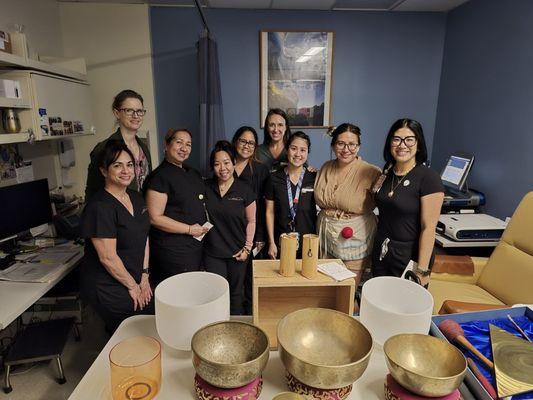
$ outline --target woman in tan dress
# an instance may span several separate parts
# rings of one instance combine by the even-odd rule
[[[343,123],[333,130],[331,144],[336,159],[328,161],[323,165],[318,174],[314,190],[316,203],[321,209],[318,219],[318,230],[320,238],[321,258],[341,258],[349,269],[360,271],[369,265],[371,249],[376,228],[376,217],[373,212],[375,206],[370,189],[381,173],[379,168],[362,160],[358,155],[361,142],[361,133],[358,127],[349,123]]]

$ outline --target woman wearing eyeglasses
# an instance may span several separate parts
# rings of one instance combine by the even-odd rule
[[[285,144],[291,133],[287,114],[282,109],[270,109],[267,114],[264,125],[264,140],[257,150],[257,159],[262,163],[267,166],[270,172],[274,172],[279,169],[287,165],[287,154]]]
[[[349,269],[361,272],[369,264],[372,244],[376,228],[376,218],[373,212],[375,206],[371,193],[371,187],[380,174],[379,168],[364,161],[358,155],[361,143],[361,133],[358,127],[350,123],[343,123],[334,129],[331,134],[331,146],[336,158],[325,163],[320,170],[315,185],[315,195],[316,203],[321,209],[318,219],[318,228],[322,258],[341,258]]]
[[[135,176],[128,188],[140,192],[146,178],[152,169],[150,153],[148,147],[141,141],[137,135],[138,131],[142,125],[144,116],[147,112],[144,108],[142,96],[133,90],[123,90],[115,96],[112,106],[112,110],[118,124],[117,130],[107,139],[97,144],[91,152],[85,191],[85,200],[86,202],[99,190],[104,187],[104,178],[99,169],[98,164],[98,160],[108,140],[117,140],[125,143],[134,156],[134,168]]]
[[[424,165],[427,160],[427,151],[422,128],[419,122],[409,119],[399,119],[391,126],[382,152],[386,163],[384,174],[376,183],[374,188],[375,200],[379,210],[379,219],[372,257],[372,276],[381,276],[386,275],[401,276],[410,260],[419,263],[415,271],[424,286],[429,282],[429,276],[434,257],[435,230],[438,220],[444,196],[444,188],[439,175]]]

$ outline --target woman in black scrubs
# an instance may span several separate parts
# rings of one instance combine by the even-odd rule
[[[374,186],[375,199],[379,212],[379,216],[372,256],[372,272],[374,276],[391,275],[400,277],[411,259],[419,264],[415,271],[424,286],[429,282],[429,276],[434,257],[435,230],[438,220],[444,196],[444,189],[440,176],[423,164],[427,161],[427,152],[422,127],[419,122],[409,119],[399,119],[391,126],[384,146],[383,155],[387,164],[383,175]]]
[[[249,185],[252,189],[256,197],[257,208],[256,217],[256,230],[254,238],[254,248],[259,253],[254,257],[261,258],[260,252],[264,247],[266,240],[265,211],[264,202],[264,188],[270,173],[267,167],[256,159],[256,151],[258,140],[258,136],[254,128],[247,126],[241,126],[235,133],[232,140],[232,144],[235,150],[236,160],[234,175]],[[253,257],[249,257],[244,284],[244,306],[246,314],[251,314],[252,308],[252,297],[253,275],[252,262]]]
[[[267,167],[271,173],[283,168],[287,164],[286,142],[291,133],[287,114],[283,110],[275,108],[269,110],[265,119],[264,126],[264,140],[257,150],[257,159]]]
[[[205,198],[205,188],[200,172],[185,164],[191,153],[192,141],[192,134],[186,129],[170,129],[165,136],[165,159],[153,172],[148,178],[145,187],[145,195],[152,228],[150,232],[150,239],[151,257],[154,268],[154,282],[158,283],[169,277],[183,272],[200,270],[202,263],[202,242],[195,238],[206,233],[208,229],[202,225],[207,221],[204,204]]]
[[[136,314],[154,314],[154,309],[151,288],[149,282],[149,254],[148,235],[150,223],[143,198],[139,193],[128,188],[135,175],[134,170],[134,158],[128,147],[121,141],[108,141],[100,156],[100,170],[105,179],[105,187],[95,193],[84,209],[81,228],[82,237],[86,239],[81,271],[81,287],[83,295],[96,310],[104,321],[108,332],[112,333],[124,319]]]
[[[314,184],[316,177],[316,172],[310,172],[305,166],[311,145],[309,136],[299,130],[290,136],[286,144],[289,166],[272,174],[265,189],[266,207],[266,220],[269,243],[268,254],[271,259],[278,258],[279,237],[281,233],[298,232],[301,241],[302,234],[316,233],[316,220],[317,216],[314,195]],[[301,246],[299,246],[297,257],[301,257]]]
[[[235,156],[231,144],[226,141],[218,141],[210,156],[210,165],[214,173],[214,177],[206,182],[207,201],[206,203],[210,221],[215,226],[207,233],[204,260],[204,264],[207,271],[219,274],[228,280],[230,287],[230,310],[232,315],[239,315],[243,313],[243,285],[248,258],[251,253],[255,228],[256,205],[254,192],[247,184],[240,180],[234,178]]]

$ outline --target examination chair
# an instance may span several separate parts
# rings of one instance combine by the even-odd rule
[[[428,289],[434,298],[434,313],[443,314],[484,310],[495,308],[504,308],[517,304],[533,304],[533,192],[529,192],[522,200],[510,220],[499,243],[489,258],[472,257],[468,259],[471,269],[465,273],[465,269],[458,271],[457,265],[454,261],[454,256],[443,256],[444,262],[436,260]],[[455,260],[464,265],[466,261],[462,255]],[[449,261],[450,271],[447,271],[447,261]]]

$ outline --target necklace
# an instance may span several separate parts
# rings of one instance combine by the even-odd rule
[[[391,181],[391,188],[389,192],[388,193],[388,197],[391,198],[393,197],[394,193],[394,192],[402,182],[412,170],[416,165],[416,164],[408,170],[405,175],[402,176],[395,185],[394,182],[396,175],[393,168],[393,173]]]

